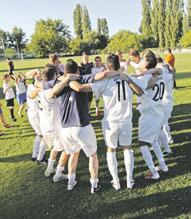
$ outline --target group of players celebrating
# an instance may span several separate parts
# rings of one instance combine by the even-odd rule
[[[133,178],[134,164],[134,153],[131,147],[132,141],[133,94],[137,95],[137,108],[140,112],[140,116],[138,122],[138,144],[144,160],[148,168],[148,172],[144,178],[149,179],[156,180],[160,178],[160,172],[168,172],[168,168],[165,162],[164,156],[172,154],[169,144],[170,137],[170,130],[168,122],[173,108],[173,72],[168,65],[164,63],[163,59],[149,50],[145,51],[141,57],[138,51],[132,50],[128,61],[123,60],[121,53],[107,55],[105,65],[103,65],[99,56],[95,57],[95,64],[89,63],[87,54],[83,53],[83,62],[78,65],[73,59],[69,59],[64,65],[60,64],[58,55],[51,55],[52,63],[46,65],[42,71],[36,69],[25,74],[28,79],[27,93],[28,115],[29,121],[36,133],[32,156],[32,160],[42,164],[45,160],[44,158],[47,148],[51,149],[50,155],[47,168],[44,174],[47,178],[53,175],[53,181],[57,182],[64,179],[68,179],[67,190],[72,190],[77,183],[76,178],[76,172],[80,151],[83,150],[85,154],[89,159],[89,169],[90,175],[91,193],[97,192],[101,187],[99,181],[99,160],[97,154],[97,143],[95,133],[90,121],[90,104],[93,92],[96,102],[96,115],[100,116],[99,103],[99,99],[103,97],[104,109],[102,123],[102,130],[105,142],[107,148],[106,157],[108,168],[112,178],[111,185],[117,190],[121,189],[118,173],[118,162],[116,156],[117,147],[123,147],[124,161],[126,172],[127,188],[131,190],[135,183]],[[150,150],[151,145],[158,161],[159,166],[155,167]],[[134,68],[134,74],[128,75],[127,72],[128,64]],[[61,153],[57,167],[55,169],[55,162],[60,151]],[[68,161],[68,172],[66,176],[63,172]]]

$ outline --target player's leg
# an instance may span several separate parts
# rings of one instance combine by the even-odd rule
[[[68,160],[69,156],[66,152],[67,151],[63,151],[61,154],[58,165],[57,164],[56,172],[53,178],[54,183],[55,182],[58,182],[64,179],[67,179],[67,175],[63,174],[63,172],[65,169],[66,164]]]
[[[96,116],[100,116],[99,102],[99,99],[97,98],[95,98],[95,104],[96,112]]]
[[[59,151],[57,151],[53,148],[52,150],[51,148],[50,156],[49,156],[47,169],[46,169],[44,174],[47,178],[48,177],[52,174],[55,173],[54,163],[55,163],[57,155],[58,155]]]
[[[37,155],[37,160],[36,160],[38,164],[43,164],[47,163],[47,161],[45,157],[46,149],[47,151],[47,146],[46,142],[43,138],[42,136],[42,139],[40,143],[38,157]]]
[[[164,125],[163,128],[160,130],[158,138],[158,142],[160,145],[161,146],[164,148],[163,154],[165,155],[163,156],[171,155],[172,153],[172,151],[169,145],[167,137],[164,131]]]
[[[14,122],[17,121],[14,115],[14,99],[11,99],[7,100],[7,106],[9,110],[10,116],[11,118]]]
[[[10,128],[11,126],[11,125],[5,122],[5,121],[1,107],[0,108],[0,120],[2,123],[4,128]]]
[[[32,155],[32,161],[36,161],[37,157],[38,157],[39,151],[40,143],[42,139],[42,136],[36,135],[34,141]]]

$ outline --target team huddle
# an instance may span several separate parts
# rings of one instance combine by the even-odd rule
[[[140,113],[138,124],[138,144],[144,160],[148,168],[148,172],[144,178],[149,179],[156,180],[160,178],[160,172],[169,172],[164,157],[173,154],[168,143],[173,140],[170,134],[169,121],[173,107],[173,72],[168,65],[164,63],[163,59],[149,50],[144,52],[141,58],[138,51],[132,50],[128,61],[122,60],[121,54],[108,54],[106,57],[106,63],[103,65],[99,56],[95,57],[95,64],[88,62],[88,57],[84,52],[83,57],[83,61],[79,66],[74,60],[69,59],[64,65],[60,64],[58,56],[52,54],[52,59],[53,63],[47,65],[40,71],[36,69],[26,73],[28,116],[29,121],[36,134],[33,147],[32,160],[41,163],[45,162],[45,154],[48,147],[51,150],[47,168],[44,174],[47,178],[53,175],[53,181],[57,182],[68,178],[67,190],[72,190],[77,183],[76,176],[76,171],[81,149],[89,159],[89,169],[90,175],[91,193],[97,192],[101,187],[99,181],[99,160],[97,154],[98,150],[96,136],[90,121],[90,104],[94,94],[96,109],[96,116],[100,116],[99,101],[101,97],[103,99],[104,107],[102,123],[102,130],[105,142],[107,148],[106,157],[108,168],[112,178],[111,185],[117,190],[121,189],[118,173],[118,162],[116,157],[117,147],[123,147],[124,163],[126,171],[127,188],[131,190],[135,183],[133,175],[134,169],[134,157],[133,148],[131,148],[132,138],[133,98],[133,94],[137,95],[137,109]],[[154,165],[153,159],[149,148],[152,147],[158,161],[158,166]],[[127,72],[128,64],[134,68],[134,74],[128,75]],[[57,156],[61,153],[57,167],[55,169],[55,163]],[[66,176],[63,172],[68,162],[68,171]]]

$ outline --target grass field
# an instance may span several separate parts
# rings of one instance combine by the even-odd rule
[[[169,173],[161,175],[161,179],[156,182],[149,182],[144,179],[144,175],[147,169],[137,145],[137,126],[138,112],[134,110],[133,146],[135,153],[135,177],[136,185],[133,190],[129,190],[125,189],[125,169],[123,161],[123,154],[120,149],[118,153],[119,171],[122,186],[122,190],[118,192],[114,191],[110,185],[110,176],[106,162],[106,156],[104,143],[100,124],[100,120],[93,119],[92,124],[96,132],[98,144],[98,153],[100,161],[100,182],[102,186],[102,190],[99,194],[91,195],[89,191],[89,184],[88,161],[83,152],[81,154],[77,174],[78,184],[74,191],[70,192],[66,191],[66,180],[55,185],[50,178],[48,179],[43,176],[46,166],[40,166],[30,160],[34,136],[34,132],[28,123],[26,115],[15,123],[13,128],[4,131],[4,135],[0,137],[0,219],[11,218],[23,218],[21,219],[36,218],[105,218],[191,218],[191,115],[191,55],[186,55],[180,54],[176,56],[177,61],[176,65],[177,69],[177,82],[179,89],[174,92],[174,96],[175,104],[172,118],[170,122],[174,144],[171,146],[175,156],[167,159],[167,163],[170,169]],[[24,72],[35,67],[41,67],[48,62],[43,59],[41,60],[35,60],[17,61],[15,64],[17,69]],[[7,67],[5,62],[0,62],[0,73],[5,73]],[[2,101],[4,105],[3,109],[7,121],[11,122],[8,116],[3,98]],[[94,114],[94,105],[92,105],[92,114]]]

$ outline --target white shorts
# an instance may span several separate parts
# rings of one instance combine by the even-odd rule
[[[30,115],[28,115],[29,122],[32,127],[37,135],[40,135],[38,136],[42,135],[40,127],[40,121],[39,117],[30,117]]]
[[[164,117],[164,115],[161,111],[161,114],[155,114],[155,115],[151,113],[147,112],[142,112],[138,122],[138,140],[141,141],[146,142],[151,144],[154,143],[155,140],[157,140],[159,132],[161,129],[163,125]]]
[[[114,148],[114,149],[118,147],[118,142],[120,146],[130,146],[132,142],[132,122],[130,121],[126,123],[111,123],[107,121],[102,121],[102,128],[105,141],[106,146],[109,147]]]
[[[61,131],[59,132],[46,132],[42,133],[43,137],[43,138],[50,149],[53,147],[54,150],[57,151],[62,151],[64,150],[64,146],[61,135]]]
[[[90,125],[83,127],[76,127],[62,128],[62,137],[64,144],[65,150],[67,154],[73,154],[80,151],[82,149],[85,153],[87,157],[89,157],[97,152],[97,145],[96,136],[93,127]]]

